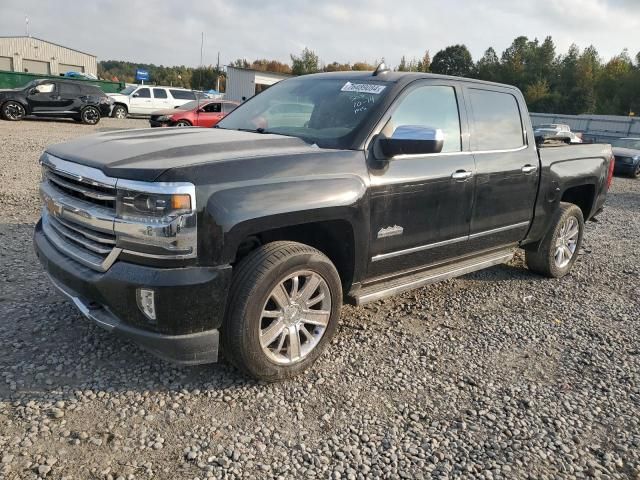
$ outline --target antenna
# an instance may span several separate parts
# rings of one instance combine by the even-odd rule
[[[375,71],[374,71],[372,76],[376,76],[389,72],[390,70],[386,65],[384,62],[379,64]]]

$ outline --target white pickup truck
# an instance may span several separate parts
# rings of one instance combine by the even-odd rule
[[[149,86],[143,85],[139,86],[133,85],[125,88],[119,93],[108,94],[114,101],[114,106],[112,112],[112,116],[116,118],[126,118],[127,115],[148,115],[157,110],[173,109],[188,102],[196,99],[196,94],[191,90],[174,87],[169,87]]]

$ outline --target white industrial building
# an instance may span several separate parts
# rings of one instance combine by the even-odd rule
[[[272,85],[291,76],[289,75],[278,73],[261,71],[250,69],[227,66],[225,99],[241,102],[251,97]]]
[[[0,70],[41,74],[57,75],[72,71],[95,75],[97,75],[97,63],[96,56],[33,37],[27,36],[11,36],[7,37],[0,37]]]

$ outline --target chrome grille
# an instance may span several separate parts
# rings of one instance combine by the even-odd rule
[[[43,160],[43,179],[40,189],[43,205],[42,224],[44,233],[59,251],[76,261],[97,271],[106,271],[115,261],[122,249],[116,247],[116,237],[114,229],[116,192],[115,180],[105,176],[99,170],[65,161],[48,155]]]

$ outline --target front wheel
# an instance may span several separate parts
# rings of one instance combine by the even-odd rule
[[[14,101],[8,101],[3,104],[1,112],[4,119],[11,121],[17,121],[21,120],[25,117],[26,113],[25,109],[21,103]]]
[[[112,112],[112,117],[115,118],[122,119],[126,118],[128,113],[126,107],[122,105],[115,105]]]
[[[584,221],[581,209],[576,205],[562,202],[554,215],[551,228],[536,249],[526,249],[526,263],[530,270],[551,278],[559,278],[565,276],[571,269],[577,258],[583,237],[584,229]]]
[[[176,123],[176,127],[188,127],[192,126],[191,123],[185,120],[181,120]]]
[[[640,162],[639,162],[632,174],[632,178],[639,178],[640,176]]]
[[[240,370],[260,380],[269,381],[281,380],[295,376],[313,364],[329,343],[337,326],[342,300],[342,289],[339,276],[333,264],[324,254],[309,246],[300,243],[278,241],[259,247],[242,260],[234,273],[227,313],[222,330],[222,343],[224,355]]]
[[[80,114],[81,122],[88,125],[96,125],[100,120],[100,114],[99,110],[95,107],[91,106],[86,106],[88,107],[83,108]]]

